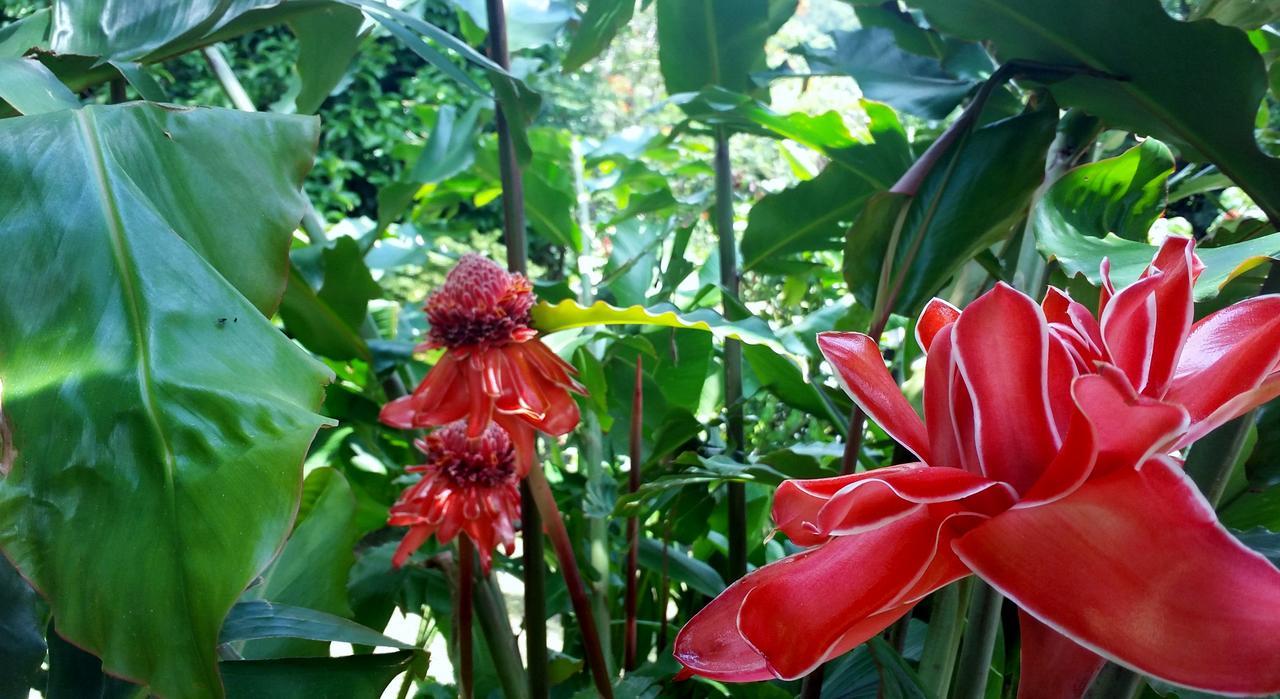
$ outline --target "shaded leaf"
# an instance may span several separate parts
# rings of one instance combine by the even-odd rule
[[[687,585],[693,590],[713,598],[727,587],[720,575],[709,565],[691,556],[674,543],[667,547],[666,555],[668,574],[672,580]],[[639,549],[639,562],[642,567],[657,572],[661,572],[664,551],[662,543],[646,537],[641,537]]]
[[[1017,59],[1050,65],[1090,70],[1048,84],[1059,104],[1080,108],[1104,119],[1111,126],[1151,135],[1176,146],[1185,158],[1210,160],[1237,183],[1274,219],[1280,219],[1280,161],[1263,154],[1254,138],[1254,120],[1268,83],[1262,60],[1243,32],[1211,21],[1184,22],[1170,18],[1158,0],[1083,0],[1066,4],[1056,0],[911,0],[910,5],[924,10],[930,24],[941,31],[972,40],[992,41],[1002,62]]]
[[[300,249],[293,253],[288,286],[281,303],[280,314],[288,331],[306,347],[319,354],[335,359],[370,359],[369,350],[359,330],[366,316],[368,301],[380,297],[382,293],[364,262],[359,243],[355,239],[343,236],[324,245]]]
[[[744,95],[754,90],[751,73],[766,69],[764,44],[795,10],[797,0],[656,0],[660,67],[668,94],[695,92],[709,86],[719,86]]]
[[[741,463],[722,455],[704,457],[691,453],[686,453],[672,462],[667,473],[659,476],[645,475],[645,481],[637,491],[619,496],[615,509],[615,516],[622,517],[643,515],[645,511],[644,505],[668,490],[694,485],[720,484],[725,482],[758,483],[775,486],[787,479],[786,475],[763,463]]]
[[[5,212],[8,263],[0,268],[0,347],[4,410],[18,455],[0,486],[0,548],[47,597],[62,635],[101,657],[106,671],[143,680],[159,695],[220,695],[214,650],[221,622],[247,583],[264,568],[287,534],[300,491],[300,463],[323,418],[315,413],[331,374],[269,323],[284,280],[285,251],[302,210],[301,182],[314,154],[316,123],[311,119],[220,110],[182,110],[141,104],[96,106],[0,121],[0,206]]]
[[[364,37],[360,30],[364,22],[364,14],[355,8],[338,4],[330,4],[315,11],[292,19],[287,25],[298,39],[297,73],[300,80],[300,89],[294,100],[295,112],[307,114],[315,113],[344,76]]]
[[[425,664],[427,656],[421,651],[406,650],[393,653],[351,656],[338,658],[306,658],[246,661],[227,661],[219,664],[227,689],[227,696],[233,699],[378,699],[395,677],[405,672],[415,663]]]
[[[264,600],[250,600],[237,603],[225,619],[219,638],[220,642],[225,643],[257,639],[280,638],[294,638],[395,648],[407,648],[411,647],[374,630],[338,616],[306,608],[274,603]]]
[[[46,646],[41,622],[37,613],[37,597],[35,592],[4,557],[0,557],[0,699],[26,699],[45,656]]]
[[[481,101],[475,101],[459,118],[453,105],[442,105],[436,115],[436,121],[420,154],[408,178],[414,183],[421,184],[440,182],[465,170],[474,162],[478,120],[481,110],[486,105]]]
[[[1274,564],[1280,567],[1280,533],[1261,527],[1257,527],[1247,531],[1233,532],[1237,539],[1250,548],[1268,558]]]
[[[571,72],[578,69],[605,50],[620,30],[629,23],[634,12],[636,0],[589,0],[586,11],[582,17],[572,41],[561,63],[563,72]]]
[[[1045,154],[1054,133],[1058,110],[1047,109],[1004,120],[976,129],[945,152],[925,178],[914,198],[890,192],[874,196],[849,232],[844,257],[844,273],[857,301],[869,307],[888,301],[877,296],[882,292],[894,295],[893,311],[910,317],[972,256],[1007,236],[1028,205],[1032,193],[1043,178]],[[885,264],[892,270],[886,289],[878,289]]]

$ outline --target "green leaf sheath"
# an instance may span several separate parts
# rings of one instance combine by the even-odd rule
[[[324,419],[314,413],[331,373],[276,330],[267,319],[282,292],[289,239],[303,208],[299,185],[315,151],[316,123],[310,119],[134,104],[64,111],[0,121],[0,193],[7,261],[0,269],[0,373],[5,421],[16,457],[0,485],[0,549],[49,601],[59,634],[101,657],[106,671],[146,683],[165,697],[221,696],[214,649],[223,618],[249,581],[263,569],[284,541],[297,506],[303,455]]]

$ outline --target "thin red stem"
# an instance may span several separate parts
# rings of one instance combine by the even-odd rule
[[[637,642],[639,519],[633,516],[628,518],[627,525],[628,552],[626,574],[625,611],[626,616],[624,642],[624,668],[629,671],[634,670],[636,666]],[[641,483],[640,467],[641,463],[643,398],[643,357],[637,355],[632,406],[632,415],[630,437],[630,461],[629,488],[631,493],[637,492]]]
[[[458,607],[456,611],[457,616],[459,659],[459,689],[461,699],[471,699],[473,695],[473,653],[472,630],[474,578],[474,547],[470,539],[465,535],[460,535],[457,540],[458,562]]]
[[[526,480],[533,499],[542,518],[544,529],[550,538],[561,569],[582,636],[587,662],[592,672],[598,693],[607,699],[612,699],[613,691],[598,632],[584,584],[564,521],[553,494],[540,465],[535,464]]]

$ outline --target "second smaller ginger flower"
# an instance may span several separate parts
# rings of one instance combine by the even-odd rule
[[[492,550],[501,543],[508,556],[514,551],[515,523],[520,519],[521,505],[515,450],[508,433],[492,423],[477,438],[469,437],[466,422],[458,421],[438,429],[415,443],[427,456],[427,463],[409,467],[407,471],[422,473],[422,479],[404,491],[390,511],[389,525],[408,526],[409,530],[394,554],[393,565],[398,568],[433,534],[442,543],[447,543],[461,532],[474,543],[484,571],[490,570]]]

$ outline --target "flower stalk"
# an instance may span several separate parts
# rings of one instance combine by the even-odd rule
[[[601,649],[600,640],[583,579],[578,568],[571,541],[553,494],[540,465],[535,465],[526,479],[536,506],[539,510],[557,556],[583,640],[584,652],[599,694],[609,699],[613,696],[609,672]]]
[[[458,562],[457,572],[458,580],[458,590],[456,614],[458,634],[457,639],[459,661],[458,672],[459,691],[461,699],[469,699],[473,698],[474,680],[472,626],[473,615],[474,569],[474,547],[468,536],[460,536],[457,540]]]
[[[958,665],[958,671],[953,699],[981,699],[985,696],[995,644],[1000,626],[1000,610],[1003,603],[1003,596],[988,584],[979,580],[974,582],[970,607],[969,624],[965,629]]]
[[[624,651],[624,670],[629,671],[636,669],[637,641],[638,574],[639,520],[635,515],[627,519],[628,553],[626,571]],[[641,483],[641,462],[643,407],[643,357],[637,354],[632,405],[632,416],[630,434],[630,454],[629,493],[637,493]]]
[[[715,201],[714,218],[719,247],[720,281],[725,299],[723,305],[725,317],[733,320],[736,313],[734,308],[739,296],[739,278],[736,241],[733,225],[733,176],[730,158],[730,134],[725,127],[717,127],[715,134]],[[729,339],[724,342],[724,391],[726,411],[726,449],[735,460],[742,460],[745,449],[745,437],[742,380],[742,352],[739,340]],[[746,574],[746,512],[745,487],[743,483],[732,482],[727,485],[728,509],[729,579],[737,579]]]

